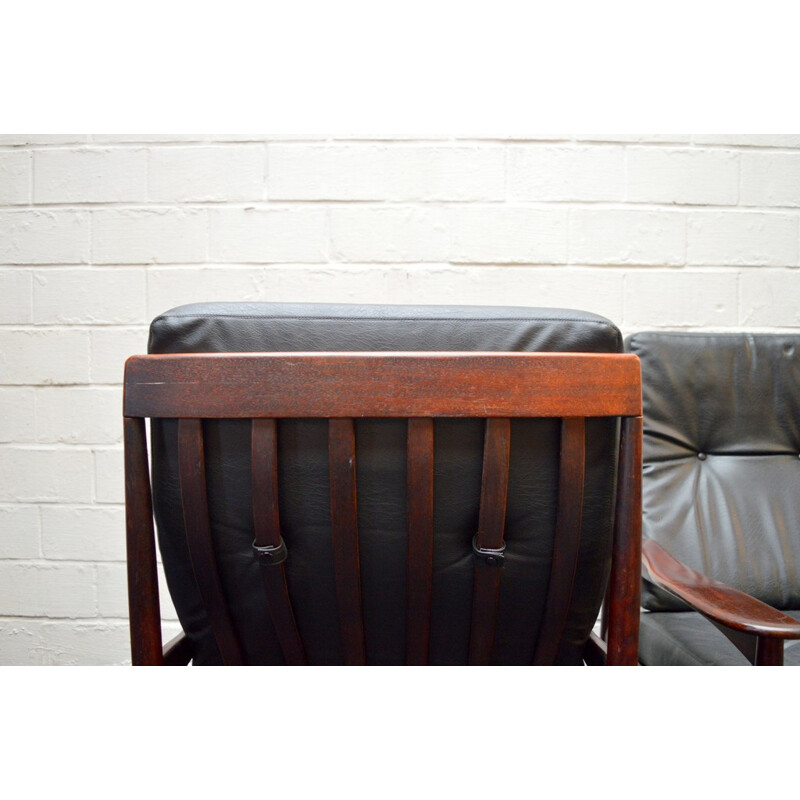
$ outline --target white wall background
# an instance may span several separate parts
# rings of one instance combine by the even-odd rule
[[[558,135],[515,136],[357,137],[234,135],[0,135],[0,664],[120,664],[129,661],[126,607],[120,384],[125,357],[146,350],[147,324],[157,314],[176,305],[203,300],[239,300],[540,305],[580,308],[604,314],[627,332],[646,328],[779,330],[800,328],[800,135]],[[178,628],[163,590],[167,634]]]

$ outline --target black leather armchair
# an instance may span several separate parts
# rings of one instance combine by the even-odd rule
[[[644,574],[640,644],[640,662],[650,665],[800,664],[800,491],[800,335],[785,334],[641,332],[626,339],[626,348],[642,360],[644,434],[643,499]]]
[[[143,419],[151,416],[152,502],[166,579],[185,634],[167,650],[165,661],[195,663],[548,664],[635,663],[639,613],[639,501],[641,427],[638,361],[623,354],[618,328],[599,316],[560,309],[242,304],[219,303],[180,307],[152,322],[148,356],[131,358],[126,369],[125,404],[130,607],[134,664],[162,662]],[[336,419],[350,403],[370,404],[370,393],[409,400],[408,418]],[[527,388],[501,377],[512,353],[548,352],[541,362],[556,378],[524,372]],[[376,352],[422,354],[407,384],[392,372],[369,374]],[[606,597],[609,641],[600,641],[591,631]],[[335,411],[304,419],[310,396],[317,393]],[[338,389],[321,390],[307,368],[310,361],[335,383]],[[446,405],[430,413],[413,405],[425,393]],[[584,366],[573,367],[567,353],[589,354]],[[516,418],[514,395],[534,414]],[[296,372],[311,376],[304,392],[295,388]],[[286,387],[270,381],[275,369],[285,370]],[[230,414],[252,419],[216,419],[227,400]],[[545,414],[535,408],[539,394],[553,404]],[[350,392],[341,362],[354,368]],[[456,362],[451,383],[439,379]],[[208,505],[208,521],[197,509]],[[344,360],[355,351],[368,356]]]

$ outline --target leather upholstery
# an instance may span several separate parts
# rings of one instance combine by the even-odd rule
[[[750,664],[743,654],[726,638],[724,634],[696,612],[644,612],[641,618],[639,649],[640,663],[649,666],[746,666]],[[784,665],[789,666],[800,666],[800,640],[788,640],[784,646]],[[800,609],[788,609],[784,612],[800,621]]]
[[[552,309],[411,306],[407,307],[241,303],[215,303],[179,307],[156,318],[150,327],[150,353],[192,352],[413,350],[621,352],[620,331],[609,321],[589,313]],[[366,641],[368,664],[397,664],[405,661],[405,551],[406,545],[405,422],[392,420],[361,420],[356,423],[359,530]],[[290,553],[285,567],[298,623],[310,664],[342,663],[330,541],[326,423],[317,420],[279,422],[281,528]],[[509,664],[530,663],[546,594],[554,524],[554,501],[557,484],[558,423],[548,420],[514,420],[513,424],[507,531],[507,559],[502,581],[494,661]],[[435,423],[435,521],[431,664],[454,664],[467,662],[473,566],[470,543],[477,528],[483,433],[481,420],[440,420]],[[248,663],[279,664],[283,659],[269,620],[251,544],[253,539],[250,478],[249,423],[240,421],[204,422],[212,529],[222,578]],[[609,570],[616,434],[614,421],[590,420],[587,426],[587,471],[579,571],[558,663],[577,663],[601,603]],[[163,563],[173,601],[183,627],[196,646],[195,664],[219,664],[219,655],[194,581],[185,540],[178,485],[175,421],[152,423],[154,506]]]
[[[655,539],[680,561],[784,611],[800,608],[800,345],[800,334],[778,334],[636,333],[625,342],[628,350],[641,358],[644,414],[643,536]],[[653,611],[687,609],[684,604],[644,581],[642,605]]]

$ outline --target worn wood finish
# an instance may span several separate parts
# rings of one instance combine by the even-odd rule
[[[641,483],[642,463],[642,416],[623,417],[621,424],[618,484],[612,551],[612,560],[608,596],[608,627],[607,650],[608,665],[637,665],[641,593],[641,535],[642,513]]]
[[[230,665],[243,665],[242,651],[235,631],[219,576],[210,528],[206,487],[202,422],[194,419],[180,419],[178,427],[178,451],[182,506],[188,546],[195,578],[209,618],[210,625],[224,663]]]
[[[478,549],[501,549],[504,543],[505,518],[508,486],[510,446],[510,420],[506,418],[486,420],[486,426],[479,515],[479,526],[475,539]],[[485,665],[490,663],[493,646],[502,569],[476,562],[473,574],[473,597],[469,657],[470,664]]]
[[[550,665],[555,661],[569,612],[580,545],[585,467],[585,420],[581,418],[566,418],[562,420],[557,510],[551,567],[545,610],[533,661],[534,665]]]
[[[276,421],[272,419],[253,419],[252,424],[251,449],[251,471],[255,544],[260,547],[278,547],[282,541],[280,525],[278,494],[278,454]],[[287,665],[306,665],[306,657],[291,603],[284,563],[259,566],[268,606],[269,614]]]
[[[144,419],[124,419],[127,569],[132,665],[158,665],[162,663],[162,641],[156,551],[145,425]]]
[[[361,589],[356,488],[355,437],[353,419],[329,419],[329,454],[331,517],[331,532],[333,544],[334,570],[344,660],[347,665],[363,665],[366,661]]]
[[[429,418],[415,418],[408,421],[407,448],[407,494],[408,516],[407,573],[407,664],[412,665],[424,665],[428,663],[430,636],[430,619],[432,595],[433,561],[434,422]]]
[[[222,354],[135,356],[126,363],[125,414],[129,416],[203,418],[306,417],[471,417],[532,417],[597,416],[641,413],[638,359],[632,355],[555,353],[392,353],[262,354]]]
[[[773,637],[779,639],[800,639],[800,622],[743,592],[702,574],[680,562],[653,540],[646,540],[643,544],[643,561],[653,582],[660,587],[678,597],[694,609],[711,619],[731,629],[764,637]]]

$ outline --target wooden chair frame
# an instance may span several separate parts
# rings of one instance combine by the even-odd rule
[[[584,422],[587,417],[621,417],[611,572],[603,612],[603,636],[592,635],[585,656],[586,663],[637,664],[641,564],[641,384],[638,358],[632,355],[563,353],[314,353],[135,355],[125,363],[124,430],[129,603],[133,664],[187,663],[192,654],[184,635],[162,648],[153,512],[145,425],[145,418],[178,418],[179,464],[185,522],[193,568],[225,663],[243,662],[216,570],[207,511],[202,419],[252,419],[255,542],[271,616],[288,664],[306,662],[293,616],[283,569],[277,490],[276,418],[328,418],[332,530],[340,629],[346,663],[364,663],[364,637],[361,606],[356,503],[354,418],[408,418],[408,663],[427,663],[432,576],[433,498],[433,418],[474,417],[487,419],[479,525],[473,545],[475,560],[470,663],[489,663],[500,582],[506,500],[510,419],[519,417],[562,418],[562,432],[555,548],[545,614],[533,663],[553,663],[569,605],[579,543],[585,460]]]

